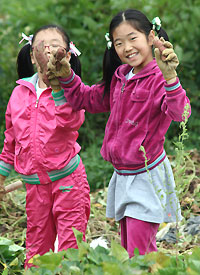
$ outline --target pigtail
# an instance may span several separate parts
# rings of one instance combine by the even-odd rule
[[[113,75],[116,69],[122,64],[121,61],[118,56],[113,45],[112,45],[110,49],[106,48],[104,55],[103,62],[103,76],[102,83],[103,83],[105,87],[104,88],[104,95],[110,91],[110,86]]]
[[[161,27],[159,31],[157,31],[158,37],[160,38],[162,37],[166,40],[164,41],[169,41],[169,38],[165,30]]]
[[[28,43],[21,48],[21,49],[18,55],[17,60],[17,69],[18,77],[20,78],[31,77],[34,73],[34,68],[32,63],[30,54],[31,50],[31,45]]]
[[[70,62],[71,66],[71,67],[77,76],[78,75],[80,78],[81,76],[81,64],[79,59],[77,55],[76,57],[76,55],[72,53],[71,56]]]

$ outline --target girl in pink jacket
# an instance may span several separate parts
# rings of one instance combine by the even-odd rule
[[[90,87],[85,85],[72,69],[67,75],[56,69],[54,65],[56,58],[52,58],[49,67],[49,78],[57,76],[68,100],[75,110],[85,109],[93,113],[111,111],[106,127],[101,153],[105,160],[111,162],[114,168],[114,172],[109,184],[107,200],[107,217],[116,219],[121,224],[121,243],[127,250],[131,258],[134,254],[134,249],[138,248],[141,255],[156,250],[156,234],[160,223],[181,220],[180,206],[175,193],[175,184],[172,170],[164,149],[165,135],[172,120],[183,121],[183,112],[188,110],[188,117],[190,113],[190,104],[185,91],[182,87],[177,76],[176,69],[179,62],[166,33],[161,27],[160,19],[156,16],[151,23],[144,14],[136,10],[127,10],[121,12],[114,17],[110,24],[109,34],[106,34],[107,46],[104,57],[103,70],[103,80],[101,84],[97,84]],[[154,60],[152,49],[155,42],[155,58]],[[70,68],[66,58],[65,67]],[[160,39],[155,37],[156,32]]]
[[[49,59],[50,53],[60,47],[63,47],[67,60],[70,60],[71,66],[76,73],[80,76],[81,70],[80,63],[78,58],[74,53],[70,51],[70,39],[63,29],[54,25],[48,25],[40,28],[33,37],[29,37],[29,42],[23,47],[19,53],[17,62],[19,79],[12,93],[7,107],[6,116],[6,126],[4,146],[0,158],[0,178],[1,194],[4,192],[3,183],[12,168],[13,168],[19,173],[26,184],[26,205],[27,221],[26,248],[27,252],[25,266],[28,267],[32,266],[27,262],[36,254],[43,254],[54,248],[54,242],[58,234],[58,251],[69,248],[77,248],[76,240],[71,227],[73,227],[82,232],[85,240],[85,233],[90,211],[90,206],[89,187],[84,167],[78,153],[81,148],[77,142],[78,135],[78,131],[84,121],[84,110],[74,111],[65,98],[63,89],[60,92],[51,89],[56,86],[55,81],[51,80],[51,88],[48,82],[44,82],[44,76],[41,71],[41,61],[37,56],[36,52],[42,44],[45,56]],[[36,65],[37,73],[34,74],[33,64]]]

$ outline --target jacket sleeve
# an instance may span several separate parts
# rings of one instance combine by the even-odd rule
[[[55,112],[57,124],[57,126],[61,127],[65,127],[71,130],[77,131],[80,128],[84,121],[85,117],[84,112],[86,111],[82,110],[78,111],[73,110],[69,103],[67,101],[65,96],[64,95],[64,90],[60,90],[62,91],[56,92],[56,93],[52,91],[52,95],[55,103]]]
[[[8,176],[10,172],[14,167],[15,146],[15,137],[12,123],[11,116],[10,108],[10,104],[8,102],[8,104],[5,117],[6,119],[6,130],[4,134],[5,134],[4,145],[2,152],[0,155],[0,174],[5,175],[3,176]]]
[[[183,115],[186,108],[188,113],[186,117],[189,117],[191,113],[191,109],[190,102],[187,96],[185,91],[182,87],[178,78],[177,76],[176,82],[175,82],[171,84],[167,84],[165,81],[164,84],[165,94],[164,99],[162,102],[161,110],[173,120],[176,121],[180,121],[178,122],[184,121],[184,117]]]
[[[104,95],[104,86],[100,84],[96,85],[89,86],[84,84],[81,80],[79,76],[75,75],[76,74],[72,71],[71,75],[68,78],[64,79],[60,79],[59,78],[61,87],[64,89],[65,95],[67,99],[67,100],[73,108],[73,109],[77,110],[84,109],[89,112],[92,113],[98,113],[110,111],[110,107],[109,96],[108,94]]]

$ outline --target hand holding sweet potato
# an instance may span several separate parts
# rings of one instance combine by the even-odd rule
[[[48,79],[50,80],[55,77],[66,78],[71,74],[71,67],[69,62],[67,58],[63,48],[60,48],[56,51],[52,51],[49,61],[47,65],[48,71]]]
[[[156,60],[159,67],[162,72],[165,79],[167,81],[176,77],[177,76],[176,69],[179,63],[179,61],[177,56],[174,51],[173,46],[169,41],[166,41],[162,38],[161,37],[159,41],[158,38],[155,38],[154,43],[155,49],[154,51]]]
[[[70,72],[71,72],[70,66],[66,58],[66,51],[65,49],[61,47],[56,50],[52,51],[49,58],[45,50],[44,41],[39,41],[39,43],[34,47],[35,49],[34,54],[35,52],[35,57],[40,68],[40,73],[41,71],[43,81],[47,86],[51,86],[52,90],[54,90],[54,92],[61,90],[61,88],[59,82],[58,77],[67,77],[69,73]]]

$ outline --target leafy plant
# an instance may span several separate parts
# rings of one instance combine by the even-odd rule
[[[176,142],[175,143],[175,149],[176,155],[173,163],[172,163],[174,167],[174,178],[175,178],[177,194],[180,201],[183,201],[183,199],[187,194],[190,187],[192,181],[196,176],[196,169],[194,163],[194,162],[191,158],[189,152],[186,151],[184,145],[189,136],[187,128],[187,125],[189,113],[189,108],[190,108],[188,104],[186,104],[183,115],[182,114],[183,120],[180,124],[180,127],[182,131],[178,137],[178,141]],[[187,215],[187,212],[183,214]]]
[[[16,274],[14,275],[20,274],[23,267],[24,257],[24,250],[26,250],[22,247],[17,245],[12,241],[3,237],[0,237],[0,266],[1,264],[0,270],[3,271],[1,274],[4,275],[10,274],[8,275]]]
[[[178,258],[159,252],[155,252],[145,255],[139,255],[138,250],[135,250],[135,256],[130,259],[126,250],[114,241],[112,241],[110,249],[106,249],[98,245],[95,249],[91,248],[89,244],[82,241],[82,233],[74,229],[74,233],[77,239],[78,249],[69,249],[66,251],[62,251],[57,253],[49,252],[42,256],[34,256],[33,263],[39,267],[37,268],[33,267],[24,273],[27,275],[32,274],[42,275],[43,274],[69,274],[67,275],[76,274],[81,274],[88,275],[93,274],[104,275],[113,275],[117,274],[121,275],[134,274],[159,274],[164,275],[169,274],[189,274],[193,275],[198,274],[200,263],[200,247],[195,247],[190,255],[189,254],[183,255],[179,255]]]

